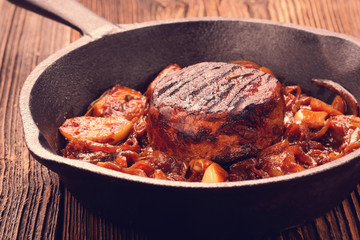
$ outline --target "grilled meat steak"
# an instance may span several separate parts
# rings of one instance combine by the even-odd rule
[[[189,161],[195,159],[207,159],[221,163],[232,162],[237,159],[256,155],[262,149],[269,146],[281,137],[284,127],[284,102],[281,92],[282,85],[274,76],[253,68],[248,68],[235,64],[219,62],[204,62],[187,67],[164,76],[157,81],[150,98],[150,105],[147,119],[148,127],[148,138],[153,148]]]

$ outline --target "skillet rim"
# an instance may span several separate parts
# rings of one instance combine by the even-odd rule
[[[334,161],[303,171],[286,175],[262,179],[231,182],[217,183],[185,182],[154,179],[136,176],[108,169],[86,162],[65,158],[46,149],[40,142],[41,133],[33,119],[31,113],[30,105],[31,93],[34,85],[45,70],[54,63],[69,53],[90,43],[108,35],[118,34],[122,32],[132,31],[144,28],[172,24],[195,22],[246,22],[256,24],[263,24],[298,30],[316,35],[338,38],[352,42],[360,47],[360,39],[342,33],[338,33],[327,30],[290,23],[285,23],[269,20],[246,18],[204,17],[196,17],[194,18],[184,18],[154,21],[130,24],[120,24],[118,28],[113,28],[109,30],[109,26],[95,30],[91,35],[84,36],[74,42],[52,54],[35,67],[26,79],[22,87],[20,94],[20,111],[25,141],[28,149],[36,159],[48,168],[57,173],[60,173],[55,168],[47,165],[55,164],[57,167],[66,166],[75,168],[81,171],[87,171],[93,174],[118,180],[168,187],[185,188],[213,189],[224,188],[237,188],[253,186],[260,186],[272,184],[279,184],[317,175],[329,171],[334,170],[338,167],[347,165],[357,161],[360,154],[360,149],[354,151]]]

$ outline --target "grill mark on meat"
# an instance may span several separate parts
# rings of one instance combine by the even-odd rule
[[[202,71],[205,69],[206,69],[206,65],[204,65],[203,68],[199,68],[197,73],[200,75],[194,76],[189,75],[188,77],[194,77],[194,78],[189,80],[189,81],[184,82],[184,83],[181,87],[177,89],[178,91],[182,89],[181,88],[191,81],[192,83],[197,84],[197,82],[202,82],[207,79],[206,75],[210,74],[206,71]],[[225,76],[228,72],[224,72],[222,71],[220,66],[216,67],[215,67],[208,72],[210,72],[211,71],[213,76],[214,74],[215,76],[215,78],[211,79],[210,84],[206,83],[207,86],[211,87],[211,85]],[[193,94],[189,93],[193,96],[206,91],[201,91],[201,90],[205,90],[207,89],[202,89],[196,92],[198,90],[195,90],[196,94]],[[213,71],[214,70],[219,70],[217,71]]]
[[[276,108],[277,101],[280,99],[274,99],[275,96],[270,95],[272,94],[267,95],[263,98],[261,102],[256,102],[252,101],[251,94],[244,88],[245,93],[249,93],[238,100],[234,103],[234,109],[230,113],[229,117],[235,121],[241,120],[248,122],[249,125],[253,125],[255,126],[259,124],[262,120],[262,116],[266,116]],[[267,76],[265,80],[260,77],[258,83],[255,87],[259,88],[267,84],[271,76]],[[271,93],[273,90],[267,88],[267,92]],[[239,105],[243,105],[240,108]],[[275,87],[274,85],[271,86]]]
[[[204,84],[199,87],[199,89],[195,90],[195,94],[190,93],[191,99],[190,99],[193,104],[189,103],[189,104],[183,108],[189,111],[193,111],[198,112],[200,109],[204,112],[209,112],[211,108],[203,108],[213,101],[217,104],[222,101],[222,98],[226,96],[229,91],[235,86],[235,84],[227,85],[227,83],[223,85],[228,89],[223,89],[218,96],[214,93],[214,89],[220,80],[221,82],[225,76],[229,73],[226,69],[224,73],[220,66],[219,68],[213,68],[219,71],[215,71],[217,72],[212,71],[212,75],[217,75],[209,81],[206,77],[207,73],[202,74],[205,75],[203,80],[201,81],[208,80],[210,84]],[[233,67],[229,70],[231,70],[235,67]]]
[[[206,105],[210,102],[209,101],[213,99],[214,100],[216,99],[215,95],[218,93],[214,92],[214,88],[216,88],[217,92],[222,92],[216,87],[216,83],[218,86],[219,82],[219,81],[224,80],[225,76],[234,71],[238,66],[233,66],[227,71],[222,71],[219,66],[213,69],[219,69],[219,71],[215,73],[217,75],[208,81],[210,83],[208,84],[206,90],[205,88],[198,92],[197,97],[201,102],[202,99],[206,100],[204,101],[204,105]],[[212,95],[213,96],[211,99],[204,97],[208,95]],[[225,86],[229,83],[227,82],[223,85]],[[220,97],[222,97],[221,94]],[[235,86],[230,86],[233,87]]]
[[[190,95],[195,97],[197,95],[209,85],[206,83],[202,85],[197,89],[191,92]]]
[[[190,82],[194,80],[200,76],[198,75],[202,75],[203,73],[201,68],[196,68],[193,66],[191,66],[187,68],[188,72],[186,71],[182,71],[179,75],[174,77],[170,75],[171,76],[165,77],[165,78],[161,83],[157,83],[160,85],[162,84],[166,86],[162,89],[166,88],[165,91],[161,92],[161,95],[160,93],[160,89],[159,91],[159,95],[157,96],[158,98],[166,92],[171,90],[171,92],[165,96],[162,97],[173,97],[174,94],[178,92],[185,86]],[[189,78],[189,80],[180,82],[179,79],[186,79],[184,78]],[[179,83],[181,83],[177,88],[173,89],[171,89]],[[167,88],[166,87],[167,84],[172,84],[171,86]],[[177,84],[173,84],[175,82]]]
[[[222,101],[225,101],[225,98],[229,95],[230,91],[234,88],[235,84],[230,84],[227,89],[222,90],[220,94],[217,98],[214,96],[212,103],[213,104],[206,109],[210,112],[215,112],[220,110],[213,110],[213,108],[220,105]]]
[[[163,88],[159,89],[158,93],[158,97],[159,97],[163,94],[169,89],[178,83],[179,82],[171,82],[173,83],[169,83],[169,84],[164,86]]]
[[[194,66],[187,67],[186,70],[182,71],[179,75],[180,76],[173,76],[171,75],[165,78],[159,85],[170,84],[175,81],[175,82],[179,82],[179,80],[186,79],[190,79],[188,80],[182,81],[180,85],[175,89],[170,89],[175,85],[169,86],[171,87],[166,88],[166,91],[173,90],[166,97],[172,96],[182,88],[187,86],[188,83],[191,82],[194,84],[197,84],[203,82],[207,77],[208,76],[210,71],[215,72],[211,74],[215,76],[210,83],[210,84],[225,76],[228,72],[223,72],[225,71],[221,69],[221,66],[214,67],[214,68],[208,71],[206,69],[209,67],[205,64],[203,64],[198,67]],[[231,66],[231,70],[237,66]],[[161,94],[165,93],[162,90]],[[221,65],[226,65],[222,63],[221,63]],[[217,71],[212,71],[216,69]],[[160,92],[162,89],[158,91]]]
[[[222,63],[205,63],[203,64],[198,64],[184,69],[177,75],[171,75],[165,78],[159,85],[163,85],[166,83],[171,86],[159,88],[157,100],[154,104],[164,102],[164,99],[169,98],[176,98],[178,101],[174,103],[177,107],[191,111],[199,111],[200,109],[204,112],[216,112],[224,106],[228,106],[232,102],[226,97],[236,95],[235,93],[229,94],[243,85],[249,84],[251,78],[248,74],[253,75],[256,71],[253,69],[245,68],[237,65]],[[175,81],[181,83],[177,84],[174,84]],[[239,84],[234,84],[233,82],[237,82]]]
[[[250,86],[250,84],[256,82],[254,81],[260,80],[261,82],[261,78],[266,75],[265,73],[260,75],[259,75],[254,78],[250,79],[250,81],[243,85],[230,101],[227,106],[229,107],[231,106],[235,107],[232,109],[237,109],[238,105],[243,102],[246,101],[247,95],[241,94],[241,93],[245,91],[246,88]],[[266,81],[268,81],[269,78],[268,77]]]
[[[204,104],[204,106],[206,106],[210,103],[215,100],[215,96],[213,96],[207,100]]]
[[[231,111],[238,108],[237,107],[236,103],[238,103],[243,102],[245,97],[247,97],[247,95],[243,93],[247,87],[252,87],[253,85],[252,84],[260,78],[266,74],[264,73],[265,74],[258,75],[254,77],[245,77],[240,81],[243,81],[237,84],[235,89],[234,87],[230,89],[232,91],[222,90],[223,95],[220,95],[219,101],[214,103],[212,107],[212,112],[216,112],[221,111],[225,108],[227,108],[229,112],[230,111]],[[238,102],[233,102],[235,101],[233,100],[238,100]]]

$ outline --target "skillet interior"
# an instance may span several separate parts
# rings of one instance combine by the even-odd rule
[[[84,114],[89,103],[116,83],[143,91],[161,69],[171,63],[177,63],[182,67],[202,61],[228,61],[240,59],[252,60],[271,69],[284,84],[299,84],[307,93],[327,101],[333,97],[330,92],[313,86],[310,82],[310,78],[325,78],[335,80],[352,92],[356,98],[360,100],[360,86],[356,77],[360,75],[360,45],[358,40],[320,30],[295,28],[263,21],[215,20],[192,20],[158,24],[140,25],[133,29],[110,35],[91,42],[64,55],[45,69],[32,87],[28,104],[30,108],[31,116],[42,134],[40,138],[43,147],[49,151],[57,152],[64,147],[64,139],[58,134],[58,128],[66,118]],[[336,167],[325,167],[281,179],[235,184],[225,188],[220,185],[210,187],[195,185],[182,188],[181,184],[147,184],[137,178],[115,177],[111,174],[97,174],[104,171],[92,166],[90,171],[76,167],[68,160],[58,157],[58,162],[50,161],[37,153],[28,140],[29,148],[40,162],[57,172],[68,188],[83,202],[110,217],[117,218],[122,221],[149,224],[148,217],[164,223],[195,223],[210,224],[215,223],[220,228],[224,227],[228,230],[235,226],[245,231],[268,232],[291,226],[324,213],[341,201],[355,186],[358,181],[359,161],[351,160],[358,156],[358,151],[351,155],[346,162]]]

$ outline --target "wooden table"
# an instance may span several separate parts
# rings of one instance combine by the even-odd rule
[[[22,126],[18,106],[19,93],[23,82],[34,67],[47,57],[80,37],[79,33],[64,25],[18,7],[4,0],[0,0],[0,170],[0,239],[153,239],[153,236],[140,230],[132,230],[101,217],[84,208],[62,185],[57,175],[43,167],[30,156],[23,139]],[[84,5],[112,22],[122,24],[172,18],[215,16],[269,19],[321,28],[360,37],[360,1],[354,0],[205,0],[80,0]],[[360,239],[360,187],[358,187],[335,208],[323,216],[312,220],[304,224],[263,238],[272,239]],[[240,240],[241,234],[233,237]]]

